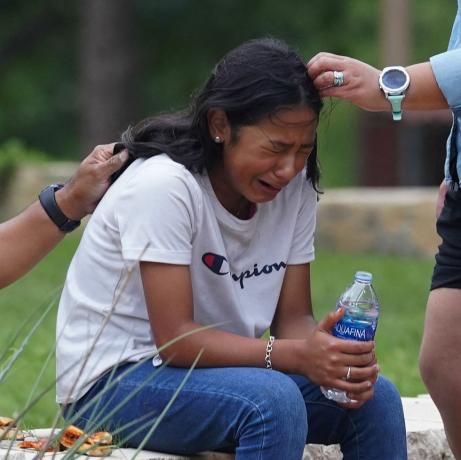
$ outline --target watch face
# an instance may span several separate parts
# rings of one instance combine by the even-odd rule
[[[402,70],[393,68],[388,70],[382,74],[382,82],[388,89],[392,90],[396,90],[404,87],[407,82],[407,76]]]

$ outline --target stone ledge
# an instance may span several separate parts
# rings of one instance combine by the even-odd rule
[[[433,460],[437,459],[454,460],[446,439],[440,415],[429,395],[422,395],[415,398],[403,397],[402,400],[406,422],[407,434],[408,460]],[[225,454],[209,452],[194,456],[181,456],[142,450],[136,458],[140,460],[232,460],[236,457],[231,454]],[[338,460],[343,458],[338,445],[327,446],[311,444],[306,446],[302,460]],[[136,451],[132,449],[116,449],[109,458],[113,460],[130,460]],[[8,460],[34,460],[34,453],[14,450],[8,456]],[[0,448],[0,460],[6,460],[5,454]],[[37,435],[44,436],[47,430],[37,430]],[[64,454],[56,454],[54,458],[59,459]],[[79,459],[84,460],[90,457],[80,456]],[[44,458],[50,456],[54,454],[45,454]]]
[[[79,163],[75,162],[51,162],[42,164],[23,164],[17,169],[8,184],[8,186],[0,200],[0,217],[2,221],[12,217],[37,199],[38,193],[48,184],[59,182],[66,182],[77,169]]]
[[[316,246],[352,252],[369,252],[415,256],[431,257],[435,254],[439,241],[435,228],[435,205],[438,191],[437,187],[394,187],[380,188],[362,187],[360,188],[327,189],[320,199],[317,223]],[[53,182],[61,182],[67,180],[77,169],[78,163],[68,162],[56,162],[37,165],[23,165],[17,170],[0,202],[0,219],[4,220],[15,215],[36,199],[38,192],[46,185]]]
[[[317,219],[316,246],[337,250],[352,252],[369,252],[410,256],[433,257],[440,241],[435,229],[435,208],[438,189],[431,187],[404,187],[374,188],[364,187],[362,188],[338,189],[326,190],[320,199]]]

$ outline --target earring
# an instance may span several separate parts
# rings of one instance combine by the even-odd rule
[[[223,143],[223,139],[219,136],[217,136],[214,138],[214,142],[217,144],[219,144]]]

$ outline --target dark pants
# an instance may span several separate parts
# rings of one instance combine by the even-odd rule
[[[434,270],[432,279],[431,290],[444,287],[461,289],[461,190],[449,190],[446,195],[443,209],[437,223],[437,231],[442,239],[436,259],[436,264]]]

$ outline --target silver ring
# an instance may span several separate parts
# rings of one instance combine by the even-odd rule
[[[342,86],[344,83],[344,73],[341,71],[333,71],[333,77],[334,77],[333,81],[333,85],[337,87]]]
[[[348,366],[347,374],[346,375],[345,380],[348,381],[350,380],[351,374],[351,366]]]

